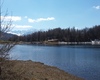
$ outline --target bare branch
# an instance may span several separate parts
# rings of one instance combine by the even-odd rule
[[[7,59],[9,54],[8,53],[15,45],[15,43],[9,43],[2,45],[0,48],[0,57],[6,59]]]
[[[2,74],[1,75],[2,71],[2,67],[5,63],[5,60],[9,59],[9,53],[8,53],[15,45],[15,43],[9,42],[8,42],[5,44],[0,45],[0,77]],[[3,3],[4,2],[0,3],[0,41],[3,34],[1,33],[7,33],[11,28],[12,24],[12,20],[11,19],[6,21],[7,20],[5,20],[8,14],[8,10],[6,10],[6,12],[4,16],[3,17],[1,16],[3,12],[1,12],[1,8],[2,8]],[[4,1],[5,0],[3,0],[3,1]],[[0,2],[1,2],[1,1],[0,0]],[[1,66],[1,64],[2,64],[2,65]],[[0,80],[1,80],[1,79],[0,78]]]

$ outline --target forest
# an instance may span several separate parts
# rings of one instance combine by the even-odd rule
[[[96,25],[90,28],[79,29],[75,29],[75,27],[71,28],[62,29],[60,28],[50,29],[46,31],[40,31],[34,32],[31,34],[20,36],[14,36],[8,40],[12,41],[16,41],[31,42],[40,42],[52,39],[57,39],[58,41],[71,42],[89,42],[96,39],[100,40],[100,25]]]

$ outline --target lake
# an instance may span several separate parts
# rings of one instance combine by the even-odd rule
[[[43,63],[51,66],[55,66],[65,71],[77,76],[84,78],[86,80],[100,80],[100,46],[96,45],[63,45],[55,46],[39,45],[17,45],[9,52],[11,57],[13,58],[11,59],[24,60],[30,60],[38,62],[42,62]]]

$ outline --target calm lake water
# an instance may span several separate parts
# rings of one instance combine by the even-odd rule
[[[39,62],[41,62],[48,65],[55,66],[65,71],[80,77],[84,78],[86,80],[100,80],[100,46],[86,45],[68,45],[64,46],[66,45],[52,46],[36,45],[17,45],[10,51],[12,59],[25,60],[31,60]]]

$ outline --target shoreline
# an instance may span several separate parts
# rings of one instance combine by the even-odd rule
[[[59,41],[55,42],[57,41],[51,41],[53,42],[49,41],[42,41],[38,42],[40,41],[36,42],[25,42],[21,41],[17,42],[7,41],[0,41],[0,44],[15,43],[18,44],[36,44],[49,45],[100,45],[100,42],[93,41],[89,42],[69,42]]]
[[[45,65],[44,63],[38,62],[34,62],[30,60],[25,61],[19,60],[11,60],[8,62],[10,65],[10,67],[6,67],[12,71],[12,72],[17,73],[16,78],[21,78],[17,80],[82,80],[84,79],[75,76],[64,71],[59,69],[59,68],[51,66]]]
[[[92,42],[17,42],[17,44],[24,44],[31,45],[29,44],[34,45],[100,45],[100,44],[92,44]]]
[[[60,45],[92,45],[92,42],[46,42],[48,41],[40,42],[25,42],[19,41],[21,42],[17,42],[17,44],[47,44]]]

